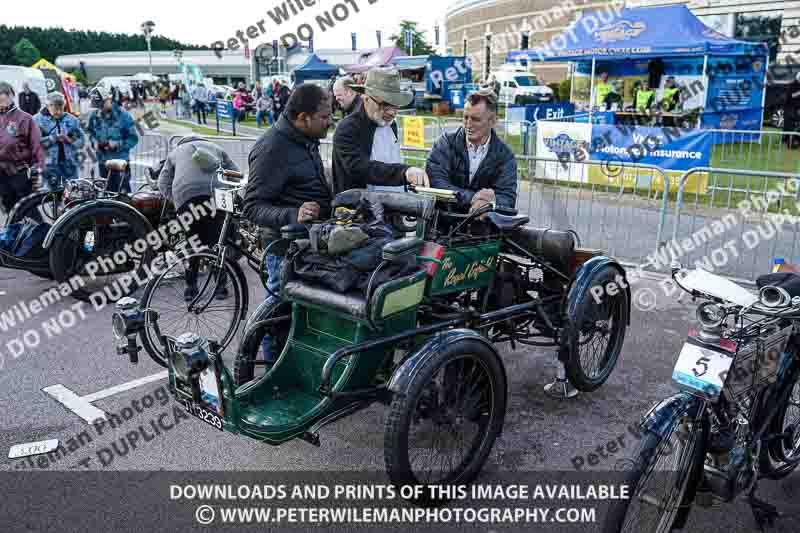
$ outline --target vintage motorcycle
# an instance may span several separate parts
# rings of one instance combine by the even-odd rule
[[[142,253],[127,253],[123,260],[108,262],[113,256],[138,240],[143,239],[156,227],[174,217],[174,210],[157,190],[157,184],[151,172],[150,180],[132,194],[120,193],[108,190],[108,179],[78,179],[46,191],[37,192],[20,200],[8,217],[10,223],[32,218],[52,225],[34,258],[22,258],[0,251],[0,267],[25,270],[61,283],[69,283],[72,296],[87,302],[91,295],[112,287],[105,295],[106,301],[114,301],[136,290],[136,282],[129,282],[131,278],[146,279],[145,265],[149,265],[160,251],[148,246]],[[128,162],[120,160],[109,160],[106,165],[112,173],[125,172]],[[167,247],[175,246],[184,237],[171,234]],[[87,267],[102,262],[103,268]]]
[[[390,408],[385,427],[385,465],[390,481],[399,484],[469,483],[478,475],[503,427],[507,394],[505,367],[496,345],[503,342],[555,347],[567,372],[554,388],[594,391],[606,381],[617,362],[630,316],[630,293],[623,289],[598,302],[589,289],[626,276],[621,264],[592,250],[576,250],[574,233],[525,227],[529,218],[488,205],[468,215],[452,209],[454,198],[451,191],[417,188],[415,193],[348,191],[337,196],[333,206],[354,209],[366,198],[383,206],[388,218],[414,217],[418,223],[416,237],[399,237],[383,246],[380,265],[360,290],[343,293],[299,278],[295,269],[309,238],[308,226],[291,225],[282,229],[284,264],[280,301],[265,301],[250,318],[231,370],[226,366],[219,339],[204,339],[199,334],[162,335],[171,392],[194,415],[214,427],[276,445],[299,438],[318,446],[320,428],[379,401]],[[146,324],[158,325],[157,313],[128,298],[120,301],[112,322],[119,353],[138,363],[139,336]],[[376,283],[377,272],[409,261],[415,265],[411,272]],[[266,334],[278,355],[274,365],[267,365],[257,357]]]
[[[756,498],[755,493],[760,479],[782,479],[800,465],[800,344],[796,329],[800,323],[800,284],[797,275],[784,276],[780,285],[769,285],[773,280],[768,276],[760,277],[758,296],[728,280],[700,269],[687,271],[675,263],[672,273],[675,284],[694,298],[706,300],[697,307],[698,330],[691,328],[671,376],[681,392],[654,405],[641,421],[642,438],[633,459],[624,466],[625,481],[631,488],[631,498],[617,503],[607,515],[604,532],[667,532],[685,527],[691,507],[731,502],[745,493],[759,527],[771,523],[779,516],[775,507]]]

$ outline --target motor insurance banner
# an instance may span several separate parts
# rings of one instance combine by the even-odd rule
[[[623,183],[625,187],[645,188],[651,187],[651,179],[655,176],[652,186],[657,190],[663,190],[663,181],[650,170],[628,168],[624,166],[636,163],[655,166],[665,171],[670,181],[670,192],[677,192],[681,178],[685,171],[695,168],[709,166],[712,146],[712,134],[706,130],[671,128],[619,126],[596,124],[592,128],[592,138],[589,157],[590,161],[604,161],[608,164],[594,167],[589,170],[589,182],[599,184],[619,185]],[[698,173],[690,176],[684,189],[687,192],[706,193],[708,185],[708,173]]]
[[[634,126],[575,123],[541,122],[537,129],[537,156],[552,159],[558,159],[559,163],[537,162],[537,176],[541,179],[564,180],[602,185],[663,190],[663,181],[658,172],[650,169],[632,168],[632,164],[649,164],[664,170],[670,182],[670,192],[677,192],[683,173],[690,169],[709,166],[712,142],[712,133],[702,130],[686,130],[675,128],[634,127]],[[690,176],[684,191],[706,194],[708,186],[708,173],[699,173]],[[600,162],[603,164],[586,164],[586,162]]]

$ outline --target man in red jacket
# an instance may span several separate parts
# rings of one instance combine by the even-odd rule
[[[0,82],[0,200],[5,211],[9,212],[20,199],[30,194],[38,183],[31,180],[29,170],[35,167],[39,172],[45,167],[46,159],[44,150],[42,146],[40,130],[32,116],[16,107],[14,100],[14,91],[11,85],[5,82]]]

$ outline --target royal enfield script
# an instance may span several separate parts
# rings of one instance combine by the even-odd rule
[[[489,257],[485,259],[471,263],[462,271],[456,269],[450,258],[446,258],[442,265],[442,269],[449,272],[442,286],[446,287],[460,284],[466,281],[470,281],[477,280],[480,275],[495,268],[496,257]]]

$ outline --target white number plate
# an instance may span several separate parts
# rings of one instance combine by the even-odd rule
[[[56,438],[50,440],[26,443],[12,446],[9,451],[8,458],[12,459],[47,453],[48,453],[58,448],[59,442]]]
[[[230,190],[220,189],[215,189],[215,202],[217,209],[219,209],[228,212],[234,212],[234,196],[235,192]]]
[[[718,399],[721,393],[728,373],[733,362],[733,358],[726,353],[703,347],[687,342],[683,347],[673,371],[673,380],[682,388],[693,394],[713,401]]]

